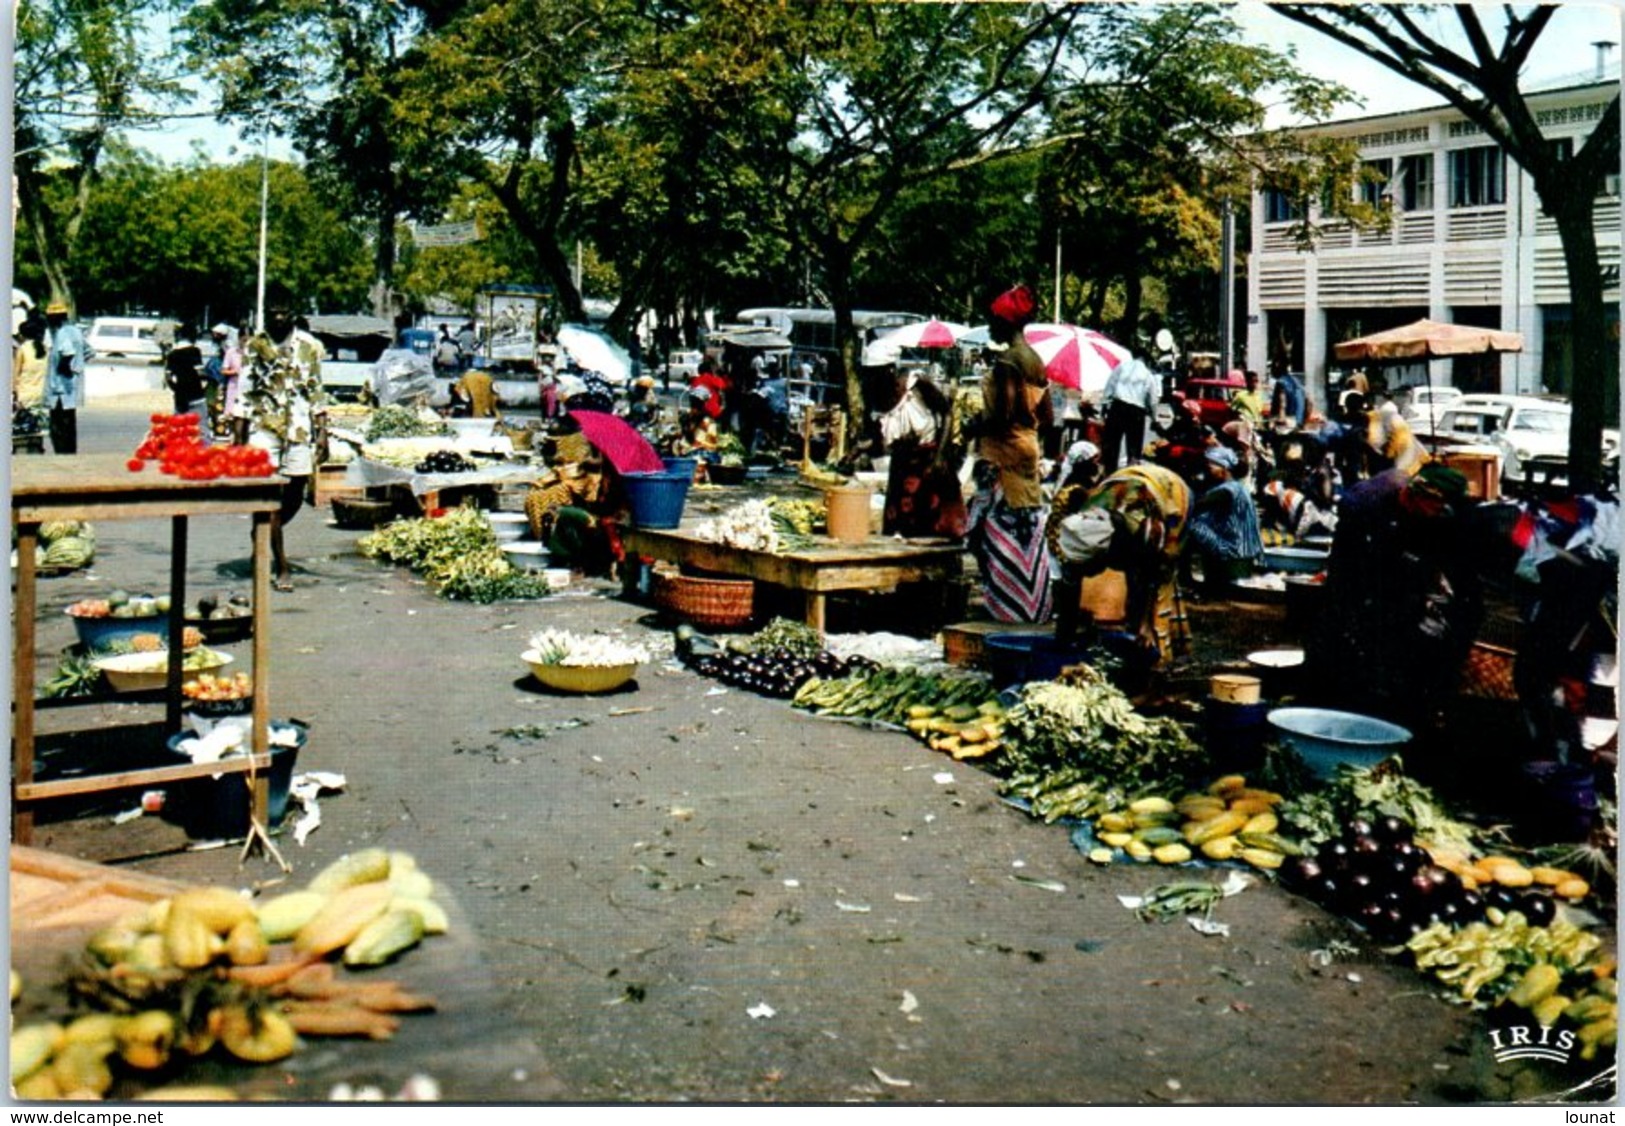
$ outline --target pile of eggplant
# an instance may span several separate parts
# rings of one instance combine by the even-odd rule
[[[700,675],[774,698],[790,699],[811,678],[833,679],[878,666],[866,658],[856,656],[846,661],[825,650],[811,655],[780,647],[754,652],[741,652],[696,632],[690,626],[679,627],[676,636],[676,654],[680,662]]]
[[[1284,885],[1359,925],[1380,945],[1396,945],[1438,921],[1456,928],[1483,918],[1488,907],[1520,911],[1536,927],[1551,922],[1556,905],[1549,895],[1497,886],[1470,890],[1457,875],[1435,864],[1426,849],[1415,841],[1411,825],[1398,817],[1371,819],[1356,818],[1345,824],[1343,834],[1322,844],[1314,855],[1289,859],[1280,871]]]

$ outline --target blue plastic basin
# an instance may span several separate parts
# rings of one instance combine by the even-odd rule
[[[1373,766],[1394,754],[1413,738],[1409,730],[1376,718],[1347,712],[1305,707],[1274,708],[1267,717],[1282,743],[1299,755],[1318,777],[1331,778],[1342,763],[1364,768]]]

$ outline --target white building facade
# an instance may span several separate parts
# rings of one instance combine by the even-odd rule
[[[1314,401],[1324,404],[1329,373],[1334,383],[1339,373],[1331,352],[1336,342],[1424,318],[1518,331],[1524,337],[1523,353],[1411,365],[1383,373],[1391,387],[1431,382],[1476,391],[1567,394],[1571,383],[1568,276],[1555,222],[1542,214],[1531,180],[1476,125],[1448,106],[1316,126],[1315,133],[1351,139],[1376,178],[1357,187],[1372,202],[1391,200],[1393,224],[1379,232],[1332,224],[1312,251],[1299,251],[1289,232],[1297,216],[1280,192],[1254,191],[1247,285],[1247,367],[1263,372],[1276,363],[1305,373]],[[1528,96],[1543,130],[1553,143],[1579,149],[1621,87],[1617,79],[1567,87]],[[1613,331],[1617,340],[1621,235],[1620,179],[1615,175],[1597,204],[1595,225]]]

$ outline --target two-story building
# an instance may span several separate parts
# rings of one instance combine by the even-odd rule
[[[1542,214],[1531,180],[1480,128],[1447,105],[1319,125],[1314,132],[1352,139],[1371,174],[1357,186],[1369,202],[1389,201],[1393,223],[1381,232],[1332,223],[1312,251],[1300,250],[1289,232],[1299,215],[1283,193],[1261,189],[1254,193],[1247,284],[1247,367],[1264,372],[1274,360],[1305,373],[1312,393],[1324,404],[1328,376],[1339,377],[1331,350],[1336,342],[1424,318],[1517,331],[1525,338],[1522,353],[1442,361],[1385,372],[1391,387],[1430,382],[1475,391],[1566,394],[1571,386],[1570,301],[1565,261],[1554,221]],[[1620,88],[1617,66],[1597,77],[1528,94],[1532,109],[1551,143],[1579,148]],[[1613,331],[1617,339],[1621,226],[1619,176],[1610,177],[1594,220]],[[1610,380],[1609,414],[1617,411],[1617,378]]]

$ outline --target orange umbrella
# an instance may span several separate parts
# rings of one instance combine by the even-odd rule
[[[1523,339],[1519,333],[1440,322],[1424,319],[1411,324],[1338,343],[1333,347],[1337,362],[1395,362],[1464,355],[1523,351]]]

